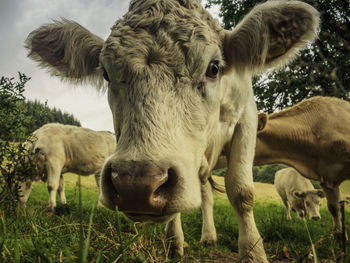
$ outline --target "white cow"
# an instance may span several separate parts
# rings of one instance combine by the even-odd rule
[[[275,177],[274,183],[277,191],[281,198],[287,210],[287,219],[290,220],[291,218],[290,211],[292,207],[296,211],[298,219],[306,217],[307,213],[309,215],[309,219],[317,220],[322,219],[319,212],[320,202],[320,198],[324,198],[325,196],[322,190],[315,190],[311,182],[300,174],[293,168],[289,167],[280,170],[276,172]]]
[[[98,85],[103,83],[103,77],[108,83],[108,101],[113,115],[114,125],[118,146],[115,152],[104,165],[101,181],[102,203],[113,210],[116,206],[134,221],[168,222],[167,231],[168,236],[174,236],[173,248],[177,254],[183,255],[183,236],[180,218],[180,212],[197,208],[211,193],[202,189],[209,189],[206,185],[212,169],[223,149],[228,160],[228,171],[225,180],[226,191],[238,218],[239,236],[239,251],[241,259],[246,262],[267,262],[261,238],[256,227],[253,214],[254,187],[252,177],[252,167],[257,127],[257,112],[251,85],[252,76],[265,70],[283,66],[296,56],[297,51],[315,38],[319,23],[319,13],[307,3],[295,1],[269,1],[256,7],[231,31],[224,30],[196,0],[132,0],[128,11],[112,28],[111,34],[105,41],[74,22],[66,20],[58,21],[41,27],[31,33],[26,41],[26,45],[30,52],[29,56],[51,70],[53,74],[73,81],[90,81]]]
[[[34,161],[38,169],[38,174],[34,180],[36,181],[41,180],[47,182],[49,194],[49,201],[47,207],[48,212],[53,213],[56,206],[56,192],[58,191],[59,196],[62,203],[66,203],[66,199],[64,189],[64,180],[62,174],[67,172],[71,172],[83,175],[88,175],[95,174],[96,181],[98,186],[101,169],[106,158],[114,152],[116,145],[115,135],[109,132],[103,131],[94,131],[90,129],[74,126],[51,123],[43,126],[34,132],[32,136],[26,141],[25,146],[30,154],[33,154]],[[24,207],[28,199],[32,186],[32,180],[28,178],[20,184],[21,193],[20,202]]]

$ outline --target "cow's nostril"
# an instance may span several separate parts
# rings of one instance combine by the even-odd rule
[[[110,193],[114,202],[116,203],[119,197],[119,195],[117,189],[117,181],[119,174],[116,172],[112,170],[110,172],[110,176],[107,181],[107,182],[111,188],[110,189]]]
[[[320,220],[320,217],[319,216],[316,216],[312,217],[312,220],[316,220],[316,221]]]
[[[154,191],[153,198],[154,201],[159,200],[165,201],[165,202],[170,199],[171,196],[173,195],[175,187],[178,181],[178,177],[176,172],[173,168],[169,168],[167,174],[167,181],[166,179],[162,185],[161,185]]]

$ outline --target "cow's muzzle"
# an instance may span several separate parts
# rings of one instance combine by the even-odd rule
[[[133,218],[147,218],[152,221],[158,217],[164,217],[167,213],[167,204],[175,194],[177,190],[178,178],[176,169],[169,165],[146,161],[119,161],[108,164],[109,168],[105,172],[102,179],[108,188],[109,196],[112,200],[113,204],[117,206],[119,210]]]

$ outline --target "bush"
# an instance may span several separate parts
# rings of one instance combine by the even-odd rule
[[[20,187],[19,182],[23,181],[27,178],[32,179],[36,176],[37,172],[36,166],[33,160],[33,153],[22,144],[15,143],[11,143],[6,141],[0,141],[0,211],[5,211],[9,214],[14,213],[19,201],[20,195]]]
[[[33,177],[37,172],[32,160],[32,153],[21,144],[16,142],[11,142],[11,139],[16,138],[24,138],[25,131],[24,130],[26,118],[22,113],[22,103],[24,99],[23,93],[25,84],[29,79],[23,74],[19,74],[19,82],[13,82],[13,78],[8,78],[2,77],[0,80],[0,132],[1,136],[0,141],[0,211],[6,211],[8,214],[14,212],[19,200],[19,182],[23,180],[26,177]]]

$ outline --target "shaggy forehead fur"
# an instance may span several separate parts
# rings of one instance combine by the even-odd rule
[[[172,0],[148,0],[144,1],[136,0],[131,2],[128,13],[112,27],[112,31],[106,42],[101,56],[103,64],[118,82],[142,81],[152,78],[167,77],[175,81],[185,76],[190,77],[195,80],[201,76],[196,76],[196,73],[203,74],[209,61],[203,61],[202,57],[205,56],[206,49],[214,48],[220,46],[219,33],[222,29],[218,24],[200,4],[197,0],[180,1]],[[111,65],[109,67],[104,64],[106,63]]]

